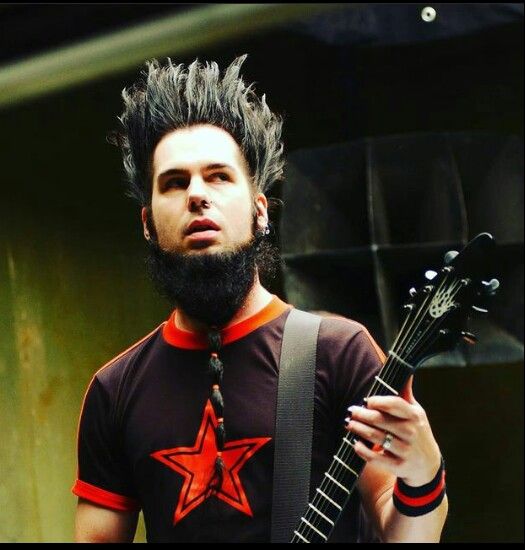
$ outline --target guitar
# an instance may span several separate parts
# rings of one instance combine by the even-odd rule
[[[445,264],[439,272],[426,271],[427,283],[418,291],[410,289],[410,302],[404,306],[407,312],[397,337],[382,368],[369,391],[368,397],[375,395],[398,395],[416,369],[431,356],[452,349],[461,338],[470,343],[475,343],[477,337],[463,329],[466,320],[472,310],[485,313],[485,299],[495,294],[499,286],[498,279],[483,280],[484,267],[487,262],[487,256],[495,247],[494,238],[489,233],[481,233],[468,243],[461,252],[450,251],[445,254]],[[343,438],[336,453],[292,535],[291,543],[320,543],[327,542],[350,496],[365,465],[365,461],[356,454],[353,447],[359,437],[348,432]]]

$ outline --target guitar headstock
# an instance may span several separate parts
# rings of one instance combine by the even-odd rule
[[[476,336],[466,330],[467,319],[472,313],[487,314],[490,298],[498,291],[499,283],[489,271],[495,246],[494,238],[488,233],[481,233],[469,242],[460,252],[450,251],[445,254],[444,264],[439,271],[428,270],[425,274],[426,282],[418,289],[410,289],[410,300],[405,306],[407,313],[400,332],[392,349],[396,355],[415,368],[429,357],[453,349],[461,339],[471,344],[476,343]]]

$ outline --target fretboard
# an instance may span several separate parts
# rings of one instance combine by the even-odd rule
[[[355,453],[354,445],[358,437],[348,432],[342,439],[339,447],[306,509],[294,531],[290,543],[322,543],[327,542],[356,485],[358,479],[366,463]],[[396,395],[403,388],[413,371],[399,356],[390,355],[379,373],[375,378],[367,397],[375,395]]]

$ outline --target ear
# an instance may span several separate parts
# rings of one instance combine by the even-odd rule
[[[258,193],[255,199],[255,203],[257,214],[257,225],[258,229],[262,230],[266,229],[269,220],[268,213],[268,203],[267,199],[263,193]]]
[[[151,207],[143,207],[141,210],[141,218],[143,226],[143,230],[145,239],[149,241],[150,239],[150,233],[148,228],[148,224],[149,208]]]

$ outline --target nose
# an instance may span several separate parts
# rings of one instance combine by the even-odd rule
[[[195,212],[209,207],[211,203],[209,195],[209,191],[201,177],[193,177],[187,189],[188,208],[190,212]]]

